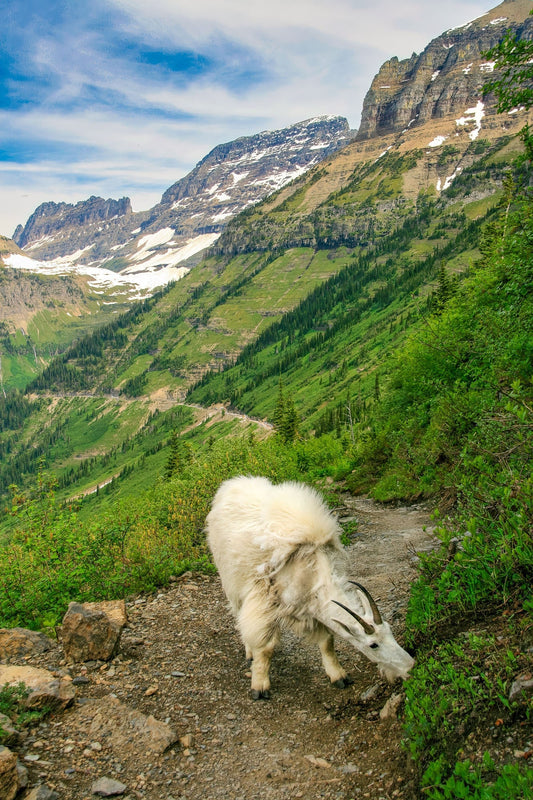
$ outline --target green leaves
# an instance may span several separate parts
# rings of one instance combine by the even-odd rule
[[[483,94],[495,93],[498,100],[497,112],[508,111],[521,106],[530,107],[533,102],[533,41],[519,38],[508,30],[501,42],[496,46],[484,54],[487,59],[495,62],[495,68],[498,72],[498,78],[485,85],[483,89]]]

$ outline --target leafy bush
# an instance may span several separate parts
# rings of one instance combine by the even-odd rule
[[[140,497],[117,506],[100,518],[87,520],[76,509],[59,505],[54,490],[41,485],[41,495],[31,500],[15,493],[12,510],[16,523],[9,542],[0,549],[0,626],[22,625],[37,628],[57,624],[71,600],[80,602],[121,597],[137,591],[149,591],[167,582],[169,577],[192,568],[203,570],[212,569],[204,534],[205,519],[214,493],[223,479],[239,474],[261,474],[276,480],[299,477],[296,453],[273,439],[261,443],[250,439],[219,440],[205,455],[190,460],[179,475],[169,480],[162,480],[150,491]]]
[[[485,729],[490,723],[503,726],[504,719],[525,717],[533,711],[533,703],[529,710],[508,701],[509,686],[519,664],[514,653],[490,637],[471,635],[441,645],[416,665],[406,686],[406,699],[404,719],[405,745],[417,766],[422,794],[437,800],[464,798],[471,800],[491,800],[523,797],[520,788],[533,785],[533,775],[515,765],[495,764],[490,754],[485,752],[480,762],[474,745],[470,755],[463,750],[469,734],[475,736],[479,728]]]
[[[45,706],[39,709],[28,709],[25,705],[25,701],[29,694],[29,691],[23,683],[18,683],[17,685],[11,686],[7,684],[0,688],[0,713],[12,720],[18,728],[34,724],[42,720],[49,713],[50,708]],[[6,733],[0,724],[0,745],[4,739]]]

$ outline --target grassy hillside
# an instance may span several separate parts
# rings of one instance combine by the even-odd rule
[[[276,331],[292,338],[290,312],[295,310],[296,320],[309,313],[315,318],[295,333],[309,338],[327,327],[330,339],[359,320],[367,327],[405,325],[405,316],[417,314],[434,286],[440,262],[445,259],[451,275],[463,273],[475,257],[481,218],[491,214],[500,197],[504,168],[518,144],[508,137],[496,141],[471,143],[477,155],[452,186],[438,198],[434,191],[422,191],[412,200],[405,189],[408,176],[421,157],[417,152],[402,156],[391,153],[356,168],[345,185],[304,215],[300,207],[322,178],[320,169],[292,188],[292,193],[275,207],[272,199],[232,221],[218,248],[219,253],[205,260],[180,282],[118,318],[53,362],[31,386],[29,390],[80,391],[120,391],[128,396],[147,396],[163,389],[181,398],[207,373],[216,374],[242,355],[241,360],[266,341],[279,350],[283,343],[274,341]],[[213,398],[241,402],[246,409],[254,409],[254,397],[246,397],[248,377],[242,373],[243,381],[234,379],[235,373],[225,375],[233,388],[222,390],[215,380],[208,391]],[[324,381],[345,359],[332,355],[330,368],[321,368],[318,380]],[[373,364],[356,352],[357,372],[373,370]],[[300,233],[304,222],[315,230],[311,238]],[[261,414],[272,411],[272,402],[254,410]],[[274,362],[266,369],[280,371]],[[355,329],[352,341],[361,338]],[[333,300],[328,291],[335,285]],[[353,364],[347,367],[354,378]]]
[[[75,278],[45,276],[2,267],[0,249],[0,383],[5,391],[16,389],[22,390],[59,354],[65,351],[71,343],[98,328],[126,307],[123,303],[106,303],[102,296],[98,297],[88,289],[84,280]]]

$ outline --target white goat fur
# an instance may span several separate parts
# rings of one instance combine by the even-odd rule
[[[380,620],[378,625],[368,600],[363,593],[348,584],[346,560],[339,536],[339,525],[316,491],[305,485],[296,483],[271,484],[266,478],[240,476],[224,482],[216,493],[207,521],[208,540],[226,594],[246,649],[247,658],[252,659],[252,694],[253,698],[268,697],[270,688],[269,672],[270,660],[282,628],[287,628],[318,643],[326,673],[336,686],[342,687],[351,682],[338,661],[333,644],[333,634],[341,635],[376,664],[389,680],[406,676],[414,661],[396,642],[387,623]],[[354,611],[374,630],[370,634],[344,610],[335,605],[336,600]]]

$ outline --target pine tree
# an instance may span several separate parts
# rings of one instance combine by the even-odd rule
[[[298,415],[292,398],[289,398],[286,403],[284,416],[282,422],[281,433],[284,443],[292,443],[296,438],[298,434],[299,422]]]
[[[433,302],[435,313],[440,314],[454,293],[454,288],[449,277],[444,263],[442,262],[439,268],[437,289],[434,295]]]
[[[191,459],[191,455],[190,446],[182,441],[180,434],[174,430],[171,436],[170,451],[165,467],[164,476],[168,479],[182,472]]]
[[[281,431],[285,414],[285,402],[283,390],[283,385],[282,380],[280,375],[279,381],[278,396],[273,416],[273,423],[275,428],[278,433],[281,433]]]

